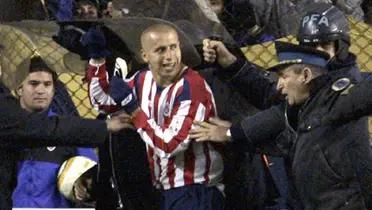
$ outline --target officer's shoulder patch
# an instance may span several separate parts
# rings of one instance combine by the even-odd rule
[[[350,79],[345,77],[346,78],[341,78],[335,81],[332,85],[332,90],[337,91],[335,92],[341,91],[347,88],[351,83]]]
[[[352,88],[353,86],[354,88],[354,84],[350,84],[349,86],[340,93],[340,95],[345,95],[349,94],[349,93]]]

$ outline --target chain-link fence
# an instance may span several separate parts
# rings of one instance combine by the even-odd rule
[[[79,56],[66,50],[53,41],[52,37],[58,29],[56,24],[52,22],[35,21],[25,21],[0,26],[0,35],[1,39],[0,43],[3,49],[1,52],[0,61],[2,69],[2,79],[8,87],[15,88],[24,79],[28,70],[29,58],[35,53],[39,54],[45,59],[46,63],[54,69],[59,75],[59,79],[66,85],[74,103],[75,104],[81,117],[94,118],[98,113],[91,107],[87,92],[87,85],[83,83],[84,71],[86,65],[86,61],[82,61]],[[361,22],[350,20],[351,30],[351,40],[352,42],[351,51],[356,54],[359,67],[363,71],[372,71],[372,30],[371,26]],[[248,60],[266,68],[276,63],[275,52],[273,41],[242,48],[243,53],[245,54]],[[291,42],[295,42],[293,35],[283,39]],[[370,126],[372,132],[372,120]]]

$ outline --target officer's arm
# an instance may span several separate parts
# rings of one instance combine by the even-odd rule
[[[284,114],[284,107],[281,105],[277,105],[251,116],[244,118],[241,122],[233,124],[230,130],[231,132],[232,139],[237,142],[246,143],[254,145],[262,145],[266,143],[269,143],[276,139],[279,135],[286,127],[286,122]]]
[[[230,52],[230,49],[226,48],[223,42],[205,39],[203,42],[203,52],[204,60],[211,63],[216,62],[220,67],[216,72],[218,77],[222,80],[229,82],[229,84],[237,89],[251,103],[257,108],[261,109],[265,109],[269,107],[273,104],[279,102],[277,95],[278,95],[276,90],[274,81],[270,78],[268,73],[256,65],[250,62],[242,55],[236,55]]]
[[[271,105],[280,103],[279,95],[276,89],[276,83],[271,79],[269,74],[261,69],[261,68],[253,64],[246,60],[240,60],[243,58],[237,59],[239,60],[227,69],[224,70],[227,72],[233,72],[235,67],[238,71],[231,77],[230,84],[234,87],[252,104],[259,109],[268,109]]]

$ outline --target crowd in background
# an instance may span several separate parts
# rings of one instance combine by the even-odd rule
[[[355,1],[349,0],[336,1],[328,0],[266,0],[262,1],[250,0],[233,0],[229,1],[219,0],[209,0],[205,3],[198,3],[203,5],[208,5],[217,15],[220,20],[233,36],[240,46],[262,42],[282,37],[287,35],[296,33],[297,23],[300,18],[303,14],[308,4],[314,2],[332,3],[343,11],[357,20],[372,24],[372,6],[370,1],[364,0],[359,0]],[[9,21],[27,19],[52,20],[59,21],[69,21],[77,19],[112,18],[118,18],[128,16],[140,16],[164,18],[163,8],[167,3],[167,1],[150,0],[136,0],[132,1],[122,0],[116,0],[112,1],[106,0],[45,0],[28,2],[20,1],[2,2],[0,6],[9,8],[0,15],[0,21]],[[196,3],[205,1],[203,0],[195,0]]]

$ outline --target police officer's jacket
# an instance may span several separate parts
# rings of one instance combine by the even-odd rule
[[[253,147],[250,151],[243,149],[238,145],[229,145],[224,148],[224,178],[226,198],[226,205],[231,208],[242,209],[259,209],[272,204],[278,201],[284,210],[287,200],[287,178],[283,164],[282,157],[265,156],[269,164],[265,164],[261,156]],[[232,122],[239,122],[246,116],[251,116],[270,104],[264,98],[276,92],[273,83],[261,68],[239,58],[238,61],[228,68],[223,69],[213,66],[209,68],[203,68],[199,67],[199,72],[205,79],[211,88],[214,96],[218,114],[220,118]],[[241,69],[238,76],[240,81],[230,79]],[[240,90],[245,93],[240,94]],[[265,88],[266,84],[270,86]]]
[[[243,141],[247,144],[256,147],[264,147],[268,144],[272,144],[274,138],[277,147],[272,151],[289,157],[291,164],[291,174],[298,198],[304,206],[299,209],[311,210],[318,209],[371,209],[372,189],[371,183],[372,175],[372,156],[367,125],[367,120],[363,115],[371,113],[372,103],[371,84],[366,82],[353,86],[348,79],[332,78],[327,75],[323,75],[313,80],[310,98],[302,105],[297,113],[289,120],[292,113],[283,105],[275,106],[252,117],[244,119],[240,124],[234,124],[231,129],[232,137],[237,141]],[[363,93],[367,97],[362,97]]]

